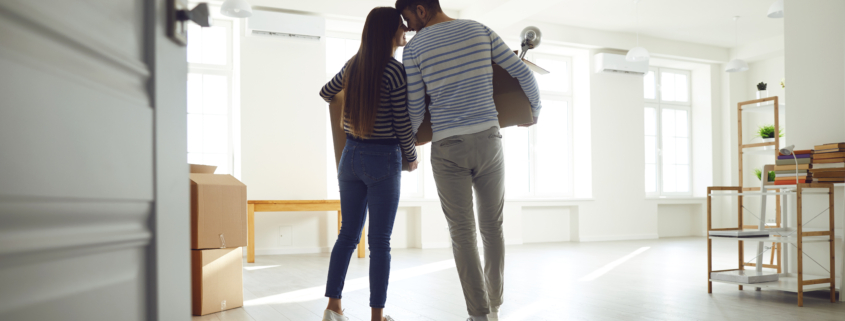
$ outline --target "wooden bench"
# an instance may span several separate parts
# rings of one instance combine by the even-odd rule
[[[255,237],[254,218],[255,212],[283,212],[306,211],[337,211],[338,227],[338,234],[340,230],[342,218],[340,200],[250,200],[248,203],[248,234],[247,257],[247,263],[255,263]],[[362,233],[358,248],[358,258],[364,258],[366,254],[365,241],[365,234],[366,226],[362,229]]]

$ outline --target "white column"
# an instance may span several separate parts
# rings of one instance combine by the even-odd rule
[[[838,142],[845,142],[845,95],[842,91],[845,87],[845,20],[842,15],[845,11],[845,1],[837,0],[785,0],[784,28],[786,89],[790,98],[789,105],[786,109],[786,124],[785,132],[790,143],[795,145],[797,149],[809,149],[816,145]]]

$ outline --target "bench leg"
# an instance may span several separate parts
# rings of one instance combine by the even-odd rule
[[[248,234],[247,257],[247,263],[255,263],[255,237],[254,222],[255,204],[248,204]]]

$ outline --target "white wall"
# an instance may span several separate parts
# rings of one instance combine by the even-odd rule
[[[845,127],[842,122],[845,118],[845,97],[840,91],[845,85],[845,62],[842,58],[845,53],[845,44],[842,40],[845,33],[845,19],[841,19],[841,13],[845,11],[845,1],[832,0],[785,1],[785,11],[789,12],[785,19],[785,58],[786,76],[791,102],[797,107],[787,108],[786,113],[790,125],[791,143],[795,144],[797,149],[808,149],[824,143],[845,142]]]
[[[326,128],[327,106],[317,94],[325,81],[325,42],[265,36],[246,36],[241,38],[241,79],[242,175],[250,200],[273,199],[285,200],[324,199],[326,194]],[[311,252],[315,250],[328,251],[334,240],[337,228],[336,213],[314,212],[293,213],[256,213],[256,254]],[[283,247],[278,244],[280,226],[290,226],[293,234],[292,246]]]
[[[546,34],[538,53],[566,55],[573,57],[575,137],[576,200],[508,200],[505,205],[505,238],[507,244],[555,241],[591,241],[658,238],[659,231],[658,201],[646,199],[644,188],[644,158],[642,77],[593,73],[592,58],[597,51],[581,48],[593,46],[586,37],[580,48],[560,45],[573,39],[555,39],[554,32]],[[326,105],[316,94],[325,81],[324,44],[290,39],[247,37],[242,40],[243,178],[248,187],[249,199],[320,199],[326,196],[327,167],[325,115]],[[711,151],[724,145],[722,131],[712,129],[722,127],[723,108],[710,108],[721,100],[722,80],[718,78],[721,66],[688,62],[705,60],[726,56],[728,50],[684,43],[660,41],[659,50],[677,54],[686,52],[698,54],[684,59],[693,73],[695,167],[694,172],[695,196],[702,197],[706,187],[721,179],[712,170],[722,166],[721,150]],[[336,238],[336,213],[261,213],[256,215],[256,245],[258,254],[295,253],[328,251]],[[402,200],[393,237],[393,247],[441,248],[451,246],[446,222],[438,200]],[[363,22],[356,20],[327,24],[333,36],[358,37],[348,29]],[[685,215],[687,223],[678,223],[684,231],[701,224],[702,206],[692,205]],[[281,226],[290,227],[291,245],[281,245]],[[604,38],[622,40],[623,36],[602,32]],[[662,225],[673,224],[671,217]],[[687,203],[701,204],[699,199]]]
[[[657,207],[645,199],[644,117],[643,78],[638,76],[607,73],[593,73],[590,78],[591,95],[592,143],[593,187],[593,197],[595,201],[582,211],[579,216],[580,240],[587,241],[657,238]],[[609,51],[614,54],[626,54],[623,52]],[[591,51],[591,57],[600,51]]]

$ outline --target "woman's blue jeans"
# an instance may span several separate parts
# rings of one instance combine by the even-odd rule
[[[370,307],[375,308],[384,308],[386,300],[391,259],[390,250],[390,240],[399,200],[401,180],[401,153],[398,145],[384,145],[368,143],[348,139],[339,164],[338,176],[341,200],[342,224],[340,233],[332,251],[326,288],[326,297],[340,299],[351,257],[357,248],[368,211],[370,215],[368,234],[370,257],[369,279],[370,285]]]

